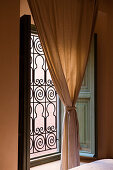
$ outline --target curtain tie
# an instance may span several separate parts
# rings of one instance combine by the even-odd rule
[[[66,106],[66,111],[68,112],[72,110],[76,110],[76,107],[74,106]]]

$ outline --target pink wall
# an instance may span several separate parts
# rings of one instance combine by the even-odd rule
[[[19,0],[5,0],[0,3],[0,170],[17,170],[18,148],[18,104],[19,100],[18,99],[18,93],[19,89],[18,85],[19,81]]]

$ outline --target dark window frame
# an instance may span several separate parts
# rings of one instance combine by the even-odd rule
[[[29,170],[30,168],[30,151],[29,153],[30,147],[30,140],[29,136],[30,124],[30,56],[30,44],[31,38],[30,40],[31,28],[31,16],[29,15],[23,15],[20,19],[20,38],[19,61],[19,112],[18,131],[18,170]]]

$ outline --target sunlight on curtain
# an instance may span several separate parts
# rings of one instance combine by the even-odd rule
[[[50,73],[55,87],[65,107],[64,123],[63,128],[62,154],[62,159],[61,170],[67,170],[76,166],[80,165],[79,152],[79,129],[78,120],[75,105],[78,96],[82,81],[86,66],[87,62],[90,45],[95,22],[97,7],[97,0],[28,0],[29,5],[32,13],[43,48]]]

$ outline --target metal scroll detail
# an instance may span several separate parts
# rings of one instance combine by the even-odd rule
[[[53,153],[58,151],[58,146],[57,117],[57,94],[50,75],[42,48],[39,38],[37,34],[31,34],[31,94],[30,121],[30,159],[33,159],[43,155]]]

